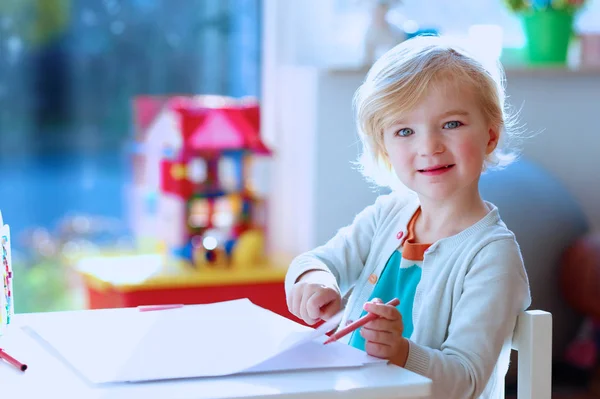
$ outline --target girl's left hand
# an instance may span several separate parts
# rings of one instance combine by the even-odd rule
[[[365,349],[368,354],[376,357],[386,359],[395,364],[404,367],[407,358],[409,346],[408,342],[402,335],[404,327],[401,314],[397,308],[391,305],[387,305],[377,297],[370,302],[365,303],[364,310],[370,313],[377,314],[379,318],[368,323],[360,329],[360,334],[365,340]]]

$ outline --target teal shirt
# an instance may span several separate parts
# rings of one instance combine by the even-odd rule
[[[412,315],[414,299],[417,286],[421,278],[422,271],[421,262],[408,260],[403,258],[400,250],[396,250],[389,258],[369,300],[375,298],[379,298],[384,302],[388,302],[394,298],[398,298],[401,303],[397,306],[402,316],[404,327],[403,336],[409,339],[413,331],[413,320]],[[365,350],[365,339],[360,335],[359,330],[355,330],[352,334],[348,344],[361,350]],[[361,317],[367,313],[363,310]]]

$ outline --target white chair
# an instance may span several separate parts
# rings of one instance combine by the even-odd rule
[[[529,310],[524,312],[519,316],[512,343],[512,348],[518,351],[518,360],[517,399],[551,399],[552,347],[552,314],[539,310]]]

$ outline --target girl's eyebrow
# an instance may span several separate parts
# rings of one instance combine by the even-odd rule
[[[443,118],[450,116],[468,116],[470,115],[468,111],[461,109],[453,109],[455,110],[450,110],[443,113],[439,116],[440,119]],[[393,127],[397,127],[399,125],[406,125],[407,123],[402,119],[395,119],[390,125],[389,123],[389,128]]]
[[[459,109],[455,109],[457,110],[450,110],[440,115],[440,118],[457,115],[462,116],[468,116],[469,114],[469,112],[465,110]]]
[[[394,119],[389,125],[389,127],[395,127],[399,125],[404,125],[407,123],[402,119]]]

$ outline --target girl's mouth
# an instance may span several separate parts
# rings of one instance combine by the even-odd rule
[[[431,167],[430,167],[423,169],[419,169],[418,172],[422,174],[429,175],[437,175],[442,174],[452,169],[455,165],[456,164],[450,164],[446,165],[438,165]]]

